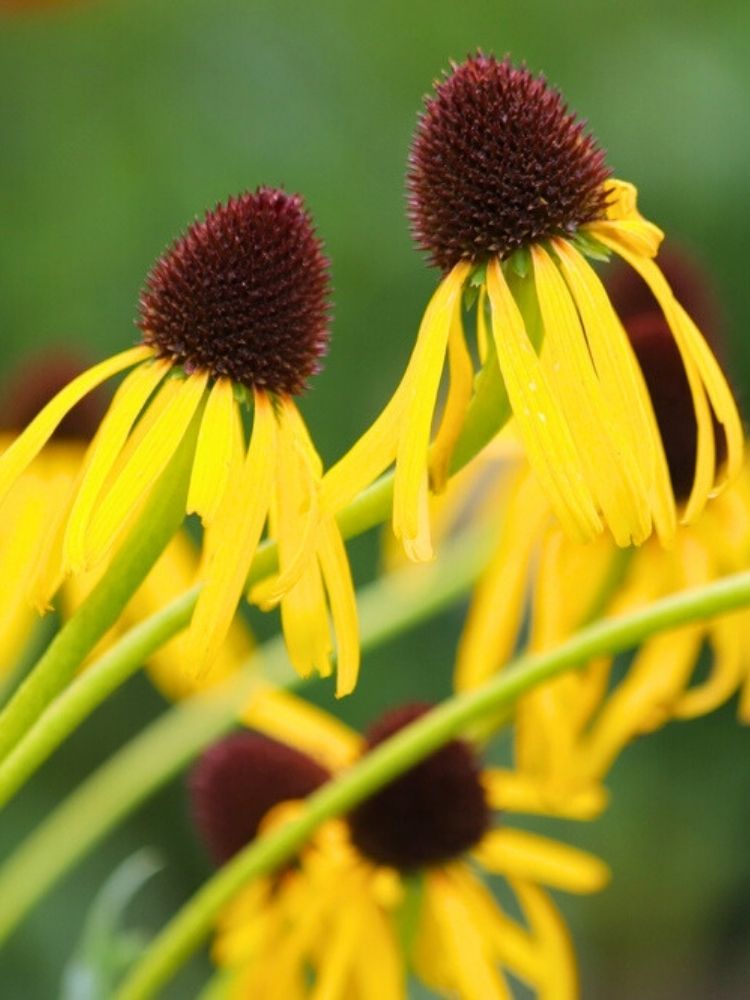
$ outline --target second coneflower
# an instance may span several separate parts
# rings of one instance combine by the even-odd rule
[[[139,320],[143,343],[103,362],[76,378],[43,409],[0,458],[0,504],[20,474],[36,456],[69,410],[101,381],[130,368],[92,442],[55,549],[58,577],[96,565],[108,555],[134,524],[144,502],[191,428],[197,431],[186,513],[199,513],[206,530],[202,589],[188,634],[193,671],[205,670],[227,632],[245,588],[249,569],[265,528],[278,543],[279,574],[252,594],[262,605],[281,601],[282,622],[291,658],[299,671],[329,673],[332,645],[328,616],[329,606],[337,641],[338,693],[349,692],[355,683],[359,657],[355,600],[345,548],[334,520],[319,504],[320,462],[294,400],[318,368],[328,342],[330,307],[329,264],[301,198],[272,188],[260,188],[218,206],[173,243],[152,268],[142,293]],[[244,418],[253,425],[246,445]]]
[[[518,433],[535,474],[569,536],[588,541],[608,527],[618,545],[642,542],[654,529],[665,542],[674,535],[677,513],[660,435],[639,366],[618,317],[589,259],[605,260],[614,252],[636,270],[650,287],[668,323],[687,376],[698,427],[696,459],[681,520],[693,521],[723,477],[716,456],[715,425],[722,425],[726,446],[726,479],[735,475],[741,465],[742,431],[734,401],[720,369],[693,321],[674,297],[654,259],[664,234],[638,213],[633,185],[611,179],[604,155],[555,90],[525,69],[480,53],[455,66],[436,86],[419,121],[412,146],[408,182],[413,236],[444,276],[426,311],[408,367],[396,394],[373,426],[327,477],[327,493],[338,506],[395,460],[393,527],[413,559],[430,558],[431,546],[427,499],[429,478],[438,490],[444,481],[473,396],[474,360],[467,344],[463,310],[476,304],[477,355],[482,370],[498,369]],[[430,448],[430,435],[446,355],[450,382],[435,440]]]

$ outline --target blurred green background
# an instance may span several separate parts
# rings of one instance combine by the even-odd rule
[[[629,0],[528,0],[523,4],[483,0],[383,0],[371,5],[334,0],[84,0],[0,17],[0,363],[3,368],[44,344],[77,342],[96,360],[133,342],[136,301],[143,275],[166,243],[198,213],[232,193],[268,182],[305,193],[332,257],[336,296],[334,339],[326,366],[303,405],[324,458],[333,460],[374,417],[402,370],[434,278],[412,249],[404,219],[403,175],[410,135],[422,96],[447,62],[478,46],[525,61],[559,85],[608,150],[615,173],[638,184],[643,211],[711,268],[726,312],[731,372],[740,391],[750,380],[745,337],[750,324],[747,268],[750,60],[750,6],[743,0]],[[586,1000],[726,1000],[750,997],[750,799],[749,734],[737,726],[731,706],[708,719],[671,728],[632,748],[614,771],[612,808],[598,825],[556,828],[600,852],[615,868],[614,884],[598,898],[565,902],[577,942]],[[207,874],[208,864],[189,827],[181,781],[150,802],[61,885],[0,954],[0,995],[6,1000],[48,1000],[58,995],[61,969],[79,937],[87,908],[109,870],[144,843],[156,847],[165,866],[133,906],[133,919],[154,931]],[[101,709],[6,812],[0,835],[3,851],[105,757],[164,707],[144,678],[137,678]],[[446,695],[461,608],[368,658],[357,694],[336,709],[358,725],[403,697]],[[164,997],[194,997],[208,967],[198,959]],[[375,547],[371,538],[353,546],[361,580],[372,571]],[[330,705],[327,686],[317,696]]]

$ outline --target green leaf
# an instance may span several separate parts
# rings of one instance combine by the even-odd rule
[[[572,238],[571,242],[587,257],[598,261],[609,262],[611,255],[611,250],[595,239],[584,233],[579,232]]]
[[[531,268],[531,254],[529,248],[524,246],[519,248],[510,255],[506,262],[506,271],[510,269],[520,278],[525,278],[529,275]]]
[[[488,260],[484,260],[476,264],[469,277],[467,285],[479,288],[486,283],[486,275]]]

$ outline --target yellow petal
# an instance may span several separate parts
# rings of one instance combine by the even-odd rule
[[[441,421],[430,452],[430,477],[433,490],[437,493],[442,492],[446,486],[451,458],[462,429],[468,406],[472,396],[474,373],[473,364],[466,344],[460,307],[455,310],[448,341],[449,386]]]
[[[264,392],[256,390],[254,394],[255,410],[251,440],[239,479],[234,489],[228,491],[217,518],[214,542],[206,570],[206,580],[199,597],[188,633],[194,672],[199,675],[210,665],[218,647],[228,631],[245,585],[247,576],[267,517],[276,463],[276,422],[271,401]]]
[[[699,655],[702,641],[702,631],[698,628],[685,628],[651,639],[642,647],[631,665],[628,676],[610,696],[587,738],[582,742],[579,749],[580,763],[579,768],[582,780],[595,781],[602,780],[621,751],[635,736],[653,729],[667,721],[673,712],[676,700],[687,682]]]
[[[462,287],[471,267],[468,262],[458,263],[440,285],[430,301],[421,325],[409,368],[413,374],[399,438],[394,482],[393,519],[394,534],[402,540],[408,556],[418,562],[432,559],[427,502],[427,473],[429,440],[438,389],[444,364],[449,333],[456,313],[460,308]]]
[[[643,541],[652,530],[648,491],[630,439],[630,416],[613,406],[598,377],[593,358],[577,312],[567,287],[555,263],[542,247],[535,246],[531,249],[535,282],[545,334],[543,355],[549,359],[548,373],[579,448],[588,484],[618,545],[625,546]]]
[[[731,391],[715,358],[694,323],[675,299],[663,275],[655,263],[631,251],[615,229],[614,233],[598,234],[598,238],[634,268],[647,284],[661,307],[681,355],[690,387],[698,426],[698,443],[695,481],[684,516],[686,521],[692,521],[698,516],[713,485],[715,476],[714,461],[714,431],[706,399],[707,395],[717,420],[723,427],[727,445],[727,479],[733,479],[739,472],[742,462],[744,438],[741,422]]]
[[[168,379],[161,388],[152,406],[165,396],[164,408],[117,475],[92,517],[86,542],[89,565],[94,564],[109,551],[131,522],[134,512],[161,475],[181,442],[202,399],[208,377],[206,373],[196,373],[185,379]]]
[[[81,483],[69,517],[64,542],[64,559],[73,571],[83,570],[85,562],[86,533],[95,504],[119,454],[138,416],[148,400],[169,369],[169,364],[163,361],[157,361],[151,364],[142,364],[129,374],[117,391],[86,456],[86,465]]]
[[[507,284],[499,261],[493,258],[487,267],[487,286],[492,312],[492,331],[499,364],[520,436],[523,440],[529,461],[560,520],[571,535],[581,541],[590,540],[603,528],[586,482],[581,458],[558,402],[554,397],[545,372],[525,329],[523,318]]]
[[[258,691],[243,711],[242,719],[245,724],[309,754],[334,773],[352,764],[361,752],[362,740],[358,734],[332,715],[307,701],[284,691],[268,687]]]
[[[265,609],[273,606],[299,579],[315,558],[315,550],[320,513],[319,496],[321,462],[308,437],[293,401],[287,398],[280,402],[278,413],[279,427],[276,495],[279,514],[279,524],[275,531],[279,539],[279,575],[254,586],[249,598]]]
[[[556,797],[541,779],[522,772],[488,768],[483,772],[482,781],[488,803],[493,810],[534,815],[548,815],[578,820],[587,820],[599,816],[607,805],[607,792],[601,785],[591,786]]]
[[[353,969],[357,1000],[407,1000],[404,981],[404,961],[401,954],[401,949],[390,923],[376,906],[370,905],[364,908],[360,944]],[[350,995],[341,1000],[349,1000]]]
[[[688,689],[676,702],[674,712],[676,718],[689,719],[698,717],[712,711],[730,698],[739,688],[743,677],[745,630],[750,622],[749,616],[740,614],[718,619],[710,627],[709,636],[713,659],[710,675],[707,680]]]
[[[601,281],[582,255],[565,240],[557,239],[552,241],[564,276],[581,317],[594,364],[618,434],[624,439],[623,447],[635,457],[636,467],[640,470],[647,495],[653,518],[661,537],[667,541],[674,535],[676,517],[667,464],[655,416],[644,380],[628,338],[614,311]],[[635,540],[643,541],[642,535]]]
[[[342,458],[328,470],[323,480],[321,492],[321,503],[325,510],[335,513],[343,509],[360,493],[374,482],[378,477],[395,459],[399,435],[401,431],[410,387],[411,374],[408,368],[402,381],[387,405],[368,429]]]
[[[0,457],[0,504],[6,496],[13,483],[36,456],[52,435],[59,424],[69,411],[86,395],[97,386],[115,374],[151,356],[152,350],[145,346],[138,346],[114,356],[94,366],[75,378],[48,403]]]
[[[464,1000],[511,1000],[511,994],[499,971],[489,957],[485,942],[481,939],[479,930],[472,921],[470,913],[459,891],[438,871],[429,877],[429,893],[428,902],[441,935],[440,942],[434,942],[432,947],[444,949],[445,961],[452,973],[453,991]]]
[[[501,534],[491,560],[477,585],[458,648],[454,682],[458,691],[469,690],[481,684],[501,668],[512,655],[523,620],[534,551],[540,541],[543,529],[549,517],[549,505],[536,482],[524,467],[512,480],[503,516]]]
[[[348,899],[348,905],[338,913],[333,929],[329,931],[315,982],[310,994],[311,1000],[348,1000],[347,981],[355,963],[358,950],[362,944],[360,936],[364,921],[364,902],[359,894],[352,892]]]
[[[610,876],[609,869],[602,861],[590,854],[552,840],[525,831],[502,828],[488,832],[473,852],[480,864],[493,873],[538,883],[573,893],[586,893],[598,891],[606,885]]]
[[[321,523],[318,553],[324,581],[330,604],[337,649],[337,673],[336,696],[341,697],[350,693],[356,685],[359,670],[360,656],[359,629],[356,598],[345,546],[338,527],[331,517]]]
[[[485,943],[491,946],[502,966],[507,969],[530,985],[537,982],[540,972],[540,963],[536,943],[526,929],[504,914],[499,903],[493,895],[465,864],[452,866],[448,874],[459,891],[472,923]]]
[[[538,988],[538,1000],[579,1000],[579,983],[573,944],[566,924],[548,894],[534,885],[513,879],[511,886],[517,897],[532,934],[539,943],[537,964],[541,979]]]
[[[235,481],[241,467],[244,449],[244,437],[238,403],[234,400],[234,390],[230,378],[220,378],[215,383],[208,396],[198,435],[190,482],[187,505],[187,514],[197,512],[205,525],[214,520],[227,488]]]

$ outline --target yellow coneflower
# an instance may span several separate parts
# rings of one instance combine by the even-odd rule
[[[663,233],[638,213],[634,186],[611,178],[601,150],[542,77],[480,53],[452,69],[427,100],[413,143],[409,170],[410,214],[414,237],[444,276],[427,308],[407,370],[393,398],[368,432],[326,477],[326,495],[339,506],[395,460],[393,527],[411,557],[426,560],[432,553],[427,499],[429,470],[434,488],[441,488],[472,397],[475,364],[465,336],[464,308],[476,300],[476,354],[483,370],[498,369],[528,460],[553,510],[571,538],[591,541],[607,526],[618,545],[641,544],[654,529],[666,543],[675,535],[676,511],[661,440],[640,369],[618,317],[591,262],[618,254],[648,283],[668,323],[688,379],[699,431],[691,492],[681,516],[688,523],[697,517],[709,497],[740,470],[743,437],[732,395],[715,360],[692,320],[674,297],[655,260]],[[446,355],[450,384],[435,439],[430,449],[430,433]],[[726,476],[716,460],[714,417],[726,439]]]
[[[668,550],[652,540],[637,549],[621,552],[605,537],[585,547],[565,537],[552,520],[549,505],[521,459],[510,472],[496,552],[474,596],[458,652],[455,683],[460,690],[482,684],[512,656],[528,612],[530,649],[550,648],[572,635],[590,616],[611,616],[641,607],[658,598],[746,569],[750,563],[750,467],[746,462],[736,480],[690,524],[680,525]],[[566,675],[530,693],[518,704],[516,762],[520,774],[545,793],[550,806],[571,794],[594,794],[622,749],[634,738],[675,718],[690,718],[710,711],[740,692],[740,719],[750,723],[750,616],[740,611],[652,638],[640,648],[617,683],[612,682],[613,659],[606,656],[577,673]],[[699,432],[689,382],[670,331],[647,286],[621,271],[612,287],[645,377],[665,448],[672,489],[680,505],[690,502]],[[696,311],[706,312],[704,279],[673,254],[665,259],[665,269],[685,300],[692,300]],[[710,652],[710,670],[705,680],[694,679],[702,650]],[[727,442],[717,435],[717,454],[722,457]]]
[[[279,575],[254,590],[251,597],[265,606],[281,601],[281,616],[291,659],[300,672],[330,673],[333,648],[328,618],[329,607],[337,642],[338,694],[350,692],[356,680],[359,654],[355,599],[345,548],[332,514],[318,501],[322,467],[294,400],[317,369],[328,342],[329,306],[328,262],[302,199],[274,189],[260,188],[217,207],[180,237],[154,265],[142,294],[139,320],[144,342],[93,367],[73,381],[46,406],[0,458],[0,506],[69,410],[98,384],[129,368],[81,466],[77,487],[36,580],[41,591],[52,595],[67,574],[93,568],[108,556],[132,528],[145,501],[191,426],[198,426],[186,512],[199,514],[205,527],[203,586],[189,631],[189,668],[199,673],[207,667],[228,630],[265,526],[279,545]],[[252,430],[246,446],[244,421],[252,412]]]
[[[540,812],[539,801],[507,773],[481,768],[475,749],[465,740],[454,740],[356,808],[347,818],[326,824],[288,869],[254,883],[231,903],[221,917],[215,949],[216,961],[236,973],[230,995],[240,1000],[258,996],[303,998],[405,1000],[408,967],[439,994],[469,1000],[500,1000],[511,996],[506,974],[521,979],[541,998],[572,1000],[578,996],[576,966],[569,934],[544,886],[571,892],[595,892],[608,882],[607,866],[590,855],[539,836],[491,822],[494,810]],[[306,796],[330,777],[333,760],[369,750],[424,712],[425,706],[412,704],[388,713],[372,727],[364,741],[332,719],[324,758],[250,733],[237,734],[209,749],[196,767],[191,780],[197,825],[218,863],[224,862],[259,832],[287,814],[292,802]],[[508,913],[481,880],[478,868],[504,877],[515,897],[523,919]],[[410,912],[411,929],[403,933],[405,910]]]

